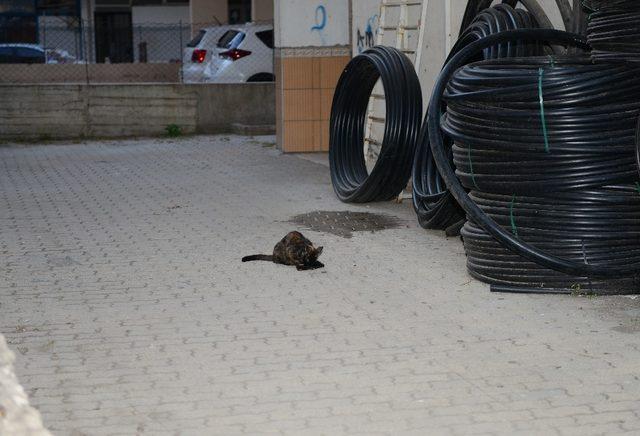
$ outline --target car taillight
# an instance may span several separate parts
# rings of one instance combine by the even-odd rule
[[[247,56],[251,54],[251,51],[249,51],[238,49],[233,49],[225,52],[219,53],[219,57],[226,59],[231,59],[229,60],[235,61],[243,57]]]
[[[203,63],[205,59],[207,52],[206,50],[201,49],[197,49],[193,51],[192,56],[192,62],[197,63]]]

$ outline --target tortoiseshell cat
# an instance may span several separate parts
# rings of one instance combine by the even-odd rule
[[[256,255],[246,256],[242,258],[242,262],[255,261],[270,261],[279,264],[296,266],[297,270],[310,270],[325,267],[322,263],[317,260],[323,250],[323,247],[316,247],[298,231],[294,231],[289,233],[280,241],[274,246],[273,255]]]

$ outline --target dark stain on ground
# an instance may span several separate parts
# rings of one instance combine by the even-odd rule
[[[351,238],[354,232],[374,232],[384,230],[397,228],[403,225],[403,221],[396,217],[388,215],[365,212],[339,211],[314,211],[295,216],[289,221],[309,230],[320,232],[329,233],[346,238]]]

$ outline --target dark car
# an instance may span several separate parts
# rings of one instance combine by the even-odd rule
[[[22,63],[33,64],[38,63],[42,64],[46,62],[46,54],[44,49],[37,45],[31,44],[0,44],[0,64],[15,64]]]

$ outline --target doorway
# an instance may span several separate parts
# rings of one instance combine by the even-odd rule
[[[133,42],[131,12],[95,12],[95,34],[96,56],[96,62],[101,63],[109,62],[112,63],[129,63],[133,62]]]
[[[229,24],[243,24],[251,21],[252,15],[251,0],[228,0],[228,20]]]

